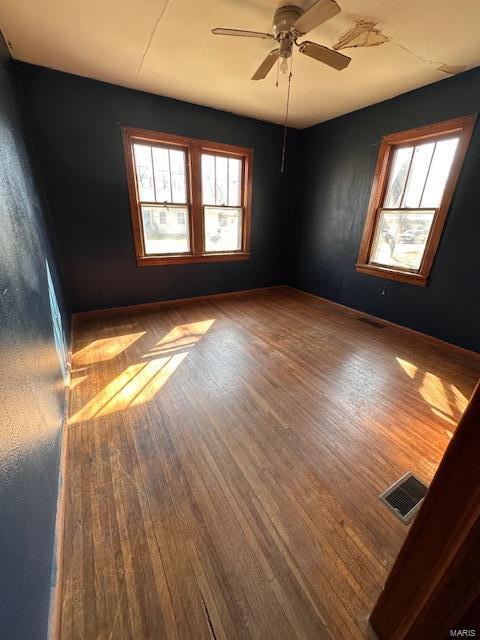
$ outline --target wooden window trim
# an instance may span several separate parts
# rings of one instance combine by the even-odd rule
[[[380,145],[364,230],[356,266],[358,272],[420,286],[426,286],[441,237],[453,196],[477,119],[477,113],[466,116],[452,119],[402,132],[391,134],[382,138]],[[440,206],[436,211],[419,270],[414,272],[376,265],[369,262],[379,211],[384,200],[394,149],[401,146],[428,140],[430,138],[446,138],[458,134],[460,138]]]
[[[252,203],[252,181],[253,149],[178,135],[123,126],[122,129],[132,223],[133,235],[137,266],[156,266],[160,265],[249,260],[250,256],[250,246]],[[137,186],[133,149],[133,142],[143,142],[156,145],[176,146],[186,151],[187,206],[189,210],[190,253],[168,254],[150,255],[145,252],[139,196]],[[202,198],[201,169],[201,152],[242,159],[242,195],[240,207],[243,211],[242,228],[242,247],[239,251],[225,252],[206,252],[204,244],[204,216]]]

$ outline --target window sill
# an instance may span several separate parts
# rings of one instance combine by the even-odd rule
[[[386,279],[389,279],[414,285],[419,286],[427,286],[427,277],[424,275],[396,270],[369,264],[365,264],[357,263],[355,267],[356,271],[379,277]]]
[[[200,255],[183,255],[161,256],[145,256],[137,257],[137,266],[141,267],[177,264],[202,263],[214,262],[241,261],[247,260],[251,257],[249,252],[232,252],[228,253],[216,253]]]

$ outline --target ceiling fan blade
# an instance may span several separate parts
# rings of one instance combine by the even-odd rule
[[[212,28],[212,33],[216,35],[238,36],[264,39],[271,39],[274,37],[272,34],[260,32],[251,31],[234,29],[226,28]]]
[[[341,70],[345,68],[349,65],[351,58],[324,46],[306,40],[305,42],[301,43],[299,47],[300,52],[321,62],[337,70]]]
[[[330,19],[341,11],[339,5],[333,0],[318,0],[314,4],[299,17],[293,26],[296,31],[301,34],[305,34],[319,25]]]
[[[254,80],[259,80],[264,79],[277,61],[279,56],[279,50],[278,48],[271,51],[266,57],[254,74],[251,79]]]

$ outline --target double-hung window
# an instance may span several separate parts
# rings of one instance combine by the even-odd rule
[[[247,259],[249,255],[252,187],[252,149],[125,127],[123,131],[135,250],[138,266],[178,263]]]
[[[467,116],[384,137],[381,142],[372,192],[357,267],[358,271],[414,284],[425,285],[434,259],[453,194],[477,116]]]

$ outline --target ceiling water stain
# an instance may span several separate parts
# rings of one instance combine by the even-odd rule
[[[341,36],[333,48],[336,50],[348,48],[378,46],[389,41],[389,37],[381,32],[381,30],[376,27],[377,23],[373,21],[362,19],[358,19],[353,27],[343,34]]]

